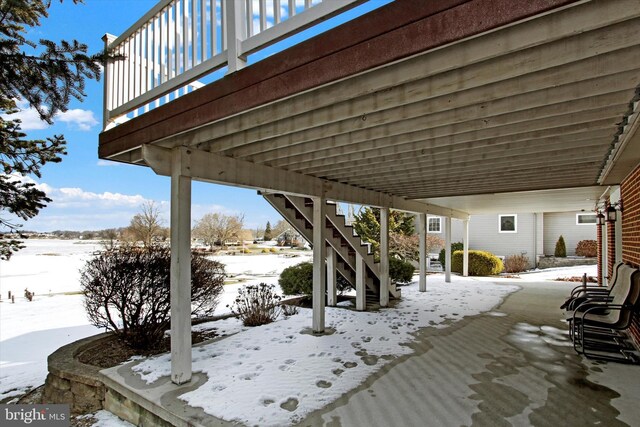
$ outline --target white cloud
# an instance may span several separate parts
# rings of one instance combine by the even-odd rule
[[[96,165],[100,167],[104,167],[119,166],[123,165],[123,163],[112,161],[105,160],[99,159]]]
[[[46,194],[54,201],[51,203],[61,208],[67,208],[72,207],[76,208],[83,207],[87,208],[92,207],[98,208],[103,207],[138,207],[147,200],[141,195],[127,195],[119,193],[104,192],[100,193],[89,192],[77,187],[68,187],[66,188],[52,188]]]
[[[82,131],[88,131],[99,123],[94,114],[93,111],[88,110],[76,109],[71,109],[59,114],[55,116],[55,120],[58,120],[78,129]]]
[[[59,121],[64,123],[71,128],[83,131],[89,131],[99,123],[94,114],[93,111],[80,109],[71,109],[65,112],[57,114],[54,118],[54,122]],[[21,127],[23,131],[48,129],[51,125],[40,119],[38,112],[34,108],[30,107],[28,102],[19,100],[16,103],[19,110],[17,113],[9,115],[2,115],[2,119],[9,120],[21,119]]]
[[[51,126],[46,122],[40,119],[38,112],[34,109],[29,107],[27,103],[22,102],[18,102],[18,108],[21,110],[16,113],[9,115],[2,115],[3,120],[14,120],[18,119],[21,120],[21,129],[26,131],[31,130],[39,130],[47,128]]]

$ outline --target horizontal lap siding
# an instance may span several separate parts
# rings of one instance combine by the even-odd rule
[[[575,255],[575,250],[578,242],[582,240],[596,240],[596,225],[592,224],[576,225],[576,215],[579,213],[590,213],[588,212],[562,212],[560,213],[544,213],[544,249],[545,255],[554,255],[556,243],[561,234],[564,238],[567,251],[567,255],[571,256]]]
[[[621,196],[623,205],[622,218],[622,252],[623,260],[636,268],[640,268],[640,164],[635,169],[621,184]],[[632,330],[637,343],[640,343],[640,315],[636,312],[632,326]]]
[[[473,250],[482,250],[487,251],[499,256],[519,255],[523,254],[529,259],[530,267],[535,266],[536,259],[535,248],[535,214],[521,213],[517,215],[517,233],[500,233],[498,229],[499,219],[499,214],[483,215],[471,215],[469,225],[469,248]],[[510,212],[506,212],[503,214],[510,214]]]

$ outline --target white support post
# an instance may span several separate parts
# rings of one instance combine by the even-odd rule
[[[390,285],[389,276],[389,208],[381,208],[380,211],[380,295],[379,302],[381,307],[387,307],[389,302],[389,283]]]
[[[114,66],[114,61],[106,61],[103,73],[104,84],[103,105],[103,129],[106,130],[110,122],[109,112],[113,107],[113,81],[116,77],[113,72]],[[116,38],[115,36],[107,33],[103,37],[105,52],[107,52],[110,45]]]
[[[419,244],[419,292],[426,292],[427,280],[427,254],[426,245],[427,215],[424,213],[420,213],[418,216]]]
[[[366,310],[366,287],[365,280],[366,266],[364,258],[356,251],[356,310],[361,311]]]
[[[622,213],[620,210],[616,210],[616,221],[614,225],[614,253],[615,257],[614,260],[614,264],[617,262],[622,261]]]
[[[324,333],[325,327],[325,291],[326,269],[325,265],[326,256],[325,229],[324,224],[326,220],[326,199],[323,197],[313,197],[313,288],[312,292],[313,304],[313,309],[312,328],[313,332],[319,334]]]
[[[468,276],[469,258],[469,220],[463,220],[463,276],[466,277]]]
[[[188,174],[188,160],[181,149],[177,147],[172,154],[171,195],[171,217],[170,221],[171,245],[170,301],[171,305],[171,381],[177,384],[182,384],[190,381],[192,374],[191,332],[191,249],[190,245],[191,223],[191,178]]]
[[[246,60],[242,58],[241,45],[242,41],[246,38],[245,9],[245,1],[223,0],[225,2],[226,22],[227,55],[228,67],[228,74],[232,73],[246,66]]]
[[[337,302],[337,280],[336,257],[336,251],[330,246],[327,250],[326,265],[327,273],[327,306],[336,306]]]
[[[451,282],[451,217],[447,216],[445,218],[445,282]]]

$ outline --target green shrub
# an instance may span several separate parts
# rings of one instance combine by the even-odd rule
[[[280,275],[278,282],[284,295],[311,295],[313,287],[312,279],[313,275],[313,264],[309,262],[304,262],[293,266],[285,268]]]
[[[561,235],[556,243],[554,255],[556,257],[565,257],[567,256],[566,251],[566,245],[563,236]]]
[[[278,251],[278,250],[274,248],[270,248],[269,251],[269,252],[273,253],[277,253]]]
[[[525,271],[529,268],[529,260],[527,256],[521,255],[512,255],[506,257],[504,263],[504,271],[508,273],[516,273],[520,272]]]
[[[504,268],[502,261],[496,256],[489,252],[473,250],[469,250],[469,260],[468,273],[472,276],[486,276],[499,274]],[[451,271],[461,274],[463,269],[463,251],[459,250],[452,253],[452,260]]]
[[[577,256],[593,257],[597,257],[597,240],[583,240],[578,242],[577,246],[575,251]]]
[[[303,262],[296,265],[284,269],[278,281],[284,295],[303,295],[311,297],[313,289],[313,264],[309,262]],[[339,274],[337,274],[337,289],[340,294],[352,288],[348,281]]]
[[[406,261],[400,259],[394,258],[389,258],[389,275],[393,283],[400,284],[405,284],[411,282],[415,269],[415,267],[410,263]]]
[[[464,246],[462,242],[455,242],[451,244],[451,251],[452,255],[455,251],[460,251],[464,249]],[[440,263],[444,270],[445,266],[445,248],[441,249],[441,250],[438,258]]]
[[[266,249],[263,249],[262,248],[261,253],[267,253],[270,252]]]

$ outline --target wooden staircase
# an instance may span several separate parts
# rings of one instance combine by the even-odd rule
[[[337,213],[337,203],[328,201],[326,217],[324,223],[327,247],[333,248],[336,253],[336,270],[343,278],[355,288],[356,280],[356,254],[360,255],[365,262],[366,306],[368,310],[379,306],[379,293],[380,281],[379,264],[375,261],[369,245],[363,242],[355,232],[352,225],[345,225],[345,215]],[[308,242],[312,243],[313,217],[313,201],[309,198],[280,194],[269,193],[262,195]],[[395,285],[389,285],[390,298],[400,298],[401,294]]]

